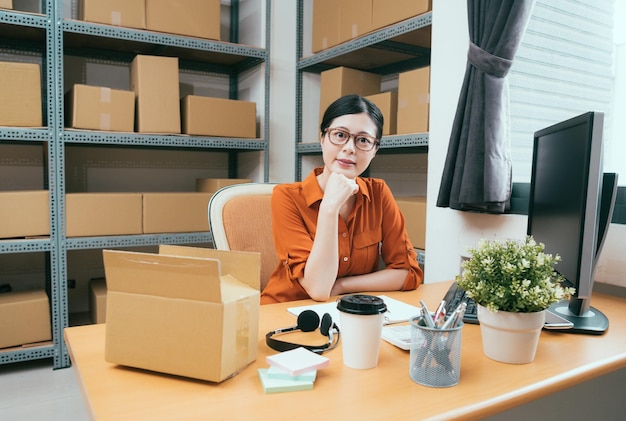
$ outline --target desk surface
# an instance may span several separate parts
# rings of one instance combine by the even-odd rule
[[[265,356],[276,353],[265,345],[265,333],[270,330],[295,324],[295,318],[285,310],[294,303],[261,306],[258,356],[256,361],[234,377],[219,384],[205,382],[114,365],[104,361],[105,324],[74,327],[65,330],[65,338],[87,407],[93,419],[104,420],[257,419],[356,419],[479,419],[494,414],[626,366],[626,300],[599,294],[593,296],[593,305],[604,312],[610,320],[609,332],[601,336],[582,335],[543,331],[534,362],[523,365],[512,365],[495,362],[483,356],[479,326],[466,324],[463,330],[460,381],[457,386],[441,389],[424,387],[413,382],[409,377],[409,353],[382,340],[378,367],[368,370],[355,370],[343,366],[340,347],[325,354],[331,361],[330,367],[319,370],[313,390],[271,394],[264,394],[256,370],[267,366]],[[384,293],[389,296],[416,305],[421,299],[434,308],[444,295],[450,282],[421,285],[416,291]]]

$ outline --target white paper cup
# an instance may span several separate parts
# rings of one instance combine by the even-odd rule
[[[338,307],[340,319],[343,362],[345,366],[356,369],[369,369],[377,366],[384,315],[387,309],[383,300],[375,296],[356,294],[343,297],[338,302]]]

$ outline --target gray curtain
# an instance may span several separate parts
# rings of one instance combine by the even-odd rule
[[[506,77],[520,43],[532,10],[534,0],[467,0],[470,41],[467,66],[451,134],[437,202],[437,206],[461,210],[470,210],[502,214],[508,207],[512,185],[512,173],[509,146],[509,112],[508,87]]]

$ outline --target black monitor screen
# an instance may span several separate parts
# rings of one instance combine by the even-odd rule
[[[612,212],[611,194],[603,194],[602,143],[603,113],[589,112],[535,132],[527,233],[545,245],[545,251],[561,257],[555,268],[577,292],[567,303],[562,303],[550,309],[573,322],[575,327],[572,331],[588,333],[603,333],[608,326],[608,320],[598,311],[590,307],[590,302],[597,257],[610,220],[605,214]],[[610,183],[617,183],[613,178]]]

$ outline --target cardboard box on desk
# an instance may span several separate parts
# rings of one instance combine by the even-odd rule
[[[80,0],[78,6],[78,11],[79,19],[90,22],[101,23],[124,27],[146,29],[145,4],[145,0],[109,0],[105,1],[99,0]]]
[[[50,219],[49,192],[46,190],[34,190],[32,191],[10,191],[0,192],[0,238],[11,238],[50,235]]]
[[[135,106],[135,92],[108,88],[76,84],[66,95],[66,104],[67,108],[66,119],[66,125],[73,128],[112,131],[132,132],[134,128]]]
[[[5,126],[32,127],[38,127],[42,126],[42,118],[41,73],[40,64],[11,62],[0,62],[0,125]]]
[[[181,102],[182,125],[183,133],[193,135],[200,135],[245,138],[256,138],[256,104],[255,102],[191,95],[187,95]]]
[[[51,340],[51,332],[50,311],[48,297],[45,291],[41,290],[34,290],[32,291],[12,292],[0,294],[0,348],[3,348]]]
[[[395,200],[399,207],[405,219],[405,227],[410,240],[414,247],[418,249],[425,249],[426,208],[426,196],[407,196],[405,197],[395,197]]]
[[[257,359],[260,300],[260,257],[258,253],[223,251],[211,249],[179,246],[160,246],[158,254],[104,250],[104,264],[108,289],[105,358],[107,362],[220,383]]]

